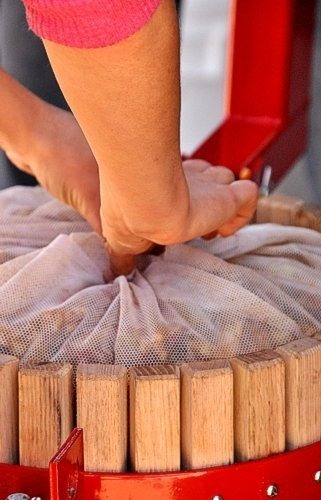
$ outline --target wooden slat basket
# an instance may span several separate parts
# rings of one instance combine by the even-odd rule
[[[14,356],[0,355],[0,462],[46,468],[49,461],[76,425],[84,430],[85,470],[98,472],[162,472],[205,468],[252,460],[304,446],[321,440],[321,336],[317,334],[314,338],[306,337],[275,349],[239,356],[232,359],[189,363],[177,366],[134,367],[128,372],[124,367],[93,364],[78,365],[76,376],[76,401],[72,384],[72,367],[67,364],[49,363],[19,367],[18,361]],[[321,229],[321,211],[299,200],[281,196],[272,196],[259,202],[257,222],[273,222]]]

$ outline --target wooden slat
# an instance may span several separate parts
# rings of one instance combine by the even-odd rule
[[[295,222],[297,226],[305,227],[321,232],[321,208],[317,205],[305,203],[302,211],[298,215]]]
[[[233,463],[233,375],[230,363],[226,360],[215,360],[208,362],[197,362],[181,365],[181,412],[182,464],[184,468],[192,469]]]
[[[39,467],[47,467],[49,461],[72,430],[72,367],[68,364],[48,363],[44,364],[23,367],[19,373],[19,432],[20,464]]]
[[[307,337],[292,342],[277,349],[278,352],[282,357],[285,363],[286,371],[286,441],[288,449],[294,449],[317,441],[321,439],[321,344],[315,339]]]
[[[89,471],[110,472],[120,472],[125,470],[127,457],[127,370],[123,366],[91,364],[89,365],[79,365],[77,372],[77,426],[83,428],[84,434],[84,450],[85,470]]]
[[[133,469],[140,472],[157,471],[171,471],[180,469],[180,391],[179,368],[172,366],[138,367],[131,369],[130,378],[130,456]]]
[[[301,211],[304,204],[304,200],[294,197],[292,197],[281,194],[273,194],[267,197],[259,198],[256,215],[256,223],[272,222],[287,225],[295,225],[295,221],[299,212]]]
[[[18,460],[18,370],[19,362],[16,357],[8,355],[0,354],[0,463],[16,464]]]
[[[256,223],[272,222],[282,224],[309,228],[317,231],[321,231],[321,209],[317,205],[307,204],[301,199],[280,194],[276,194],[268,197],[263,197],[259,200],[257,209],[256,218]]]
[[[264,457],[273,453],[282,452],[285,447],[285,375],[284,364],[281,357],[273,351],[262,351],[257,353],[240,356],[231,360],[234,377],[234,432],[235,460],[244,461]]]

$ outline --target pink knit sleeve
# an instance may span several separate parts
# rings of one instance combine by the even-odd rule
[[[81,48],[96,48],[114,44],[131,35],[140,29],[151,17],[162,0],[23,0],[26,8],[28,22],[31,29],[40,37],[64,45]]]

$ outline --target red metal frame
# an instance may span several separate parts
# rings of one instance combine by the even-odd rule
[[[214,164],[226,165],[238,173],[244,165],[250,168],[254,179],[259,180],[262,167],[267,164],[273,166],[273,181],[278,181],[284,173],[305,148],[307,139],[310,72],[313,32],[315,0],[233,0],[231,23],[230,67],[227,83],[227,116],[222,124],[195,152],[192,157],[204,158]],[[48,470],[0,464],[0,500],[11,493],[20,492],[50,500],[82,499],[135,500],[211,500],[217,494],[225,500],[257,500],[266,498],[266,488],[275,483],[279,490],[278,498],[291,500],[302,499],[321,499],[321,484],[314,480],[315,472],[321,468],[321,442],[297,450],[250,462],[205,470],[162,474],[116,474],[84,473],[83,468],[83,454],[82,431],[76,428],[61,449],[52,460]]]
[[[321,469],[321,442],[316,443],[296,450],[275,455],[259,460],[208,469],[157,474],[137,474],[133,473],[121,474],[86,473],[83,469],[83,448],[82,431],[76,428],[50,463],[49,470],[4,465],[0,466],[1,475],[0,482],[0,498],[5,499],[10,493],[22,491],[30,496],[39,496],[44,500],[90,500],[94,499],[123,500],[204,500],[212,500],[215,495],[219,495],[225,500],[258,500],[267,498],[267,488],[271,485],[278,487],[278,497],[282,500],[314,500],[321,499],[321,483],[315,480],[315,473]]]
[[[79,490],[80,477],[83,473],[84,467],[83,437],[82,430],[76,428],[69,437],[64,444],[50,462],[49,467],[50,500],[57,500],[77,498],[95,498],[94,496],[88,497],[84,495],[79,495],[80,488]]]
[[[306,148],[308,128],[308,110],[310,98],[310,80],[315,10],[315,0],[233,0],[232,4],[229,67],[226,86],[227,116],[221,126],[193,153],[192,158],[204,158],[213,164],[229,166],[237,175],[244,166],[250,167],[254,180],[260,181],[262,167],[268,164],[273,168],[272,181],[277,182],[298,157]]]

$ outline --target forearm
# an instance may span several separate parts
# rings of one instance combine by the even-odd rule
[[[40,120],[40,116],[43,112],[43,102],[37,97],[26,89],[0,68],[0,100],[1,104],[0,109],[0,148],[9,151],[16,151],[23,156],[29,148],[34,147],[32,143],[32,137],[37,127],[37,124]]]
[[[188,209],[188,193],[181,165],[179,143],[179,112],[180,106],[179,83],[179,37],[175,8],[172,0],[164,0],[150,21],[138,32],[131,37],[115,45],[100,49],[75,49],[58,45],[51,42],[44,43],[61,87],[90,144],[99,165],[102,201],[113,199],[119,215],[124,218],[129,228],[140,224],[142,233],[145,222],[147,232],[152,218],[156,226],[168,220],[169,225],[174,210],[183,212]]]

